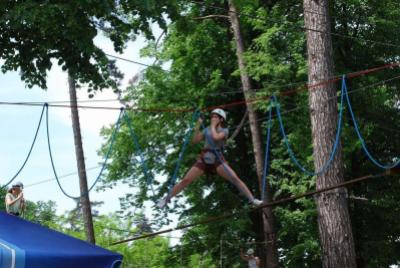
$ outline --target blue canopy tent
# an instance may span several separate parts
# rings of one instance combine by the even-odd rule
[[[0,211],[0,267],[3,268],[115,268],[120,267],[122,260],[121,255],[50,229],[41,226]]]

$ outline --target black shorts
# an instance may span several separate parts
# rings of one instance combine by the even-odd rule
[[[205,174],[216,174],[216,169],[221,165],[226,162],[222,154],[220,152],[219,156],[220,157],[216,156],[215,163],[211,164],[208,164],[204,161],[203,156],[206,151],[207,153],[207,150],[203,150],[199,157],[194,165],[196,167],[204,171]]]

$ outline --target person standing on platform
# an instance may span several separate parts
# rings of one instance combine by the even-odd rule
[[[6,195],[5,199],[6,209],[7,213],[8,213],[15,216],[20,216],[25,207],[25,202],[23,192],[23,184],[20,182],[14,183]]]

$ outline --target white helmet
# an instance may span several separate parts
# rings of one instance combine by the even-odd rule
[[[12,187],[20,187],[22,190],[23,186],[23,183],[21,182],[17,182],[13,184]]]
[[[216,114],[220,116],[226,121],[226,112],[222,109],[219,108],[212,110],[211,114]]]
[[[250,249],[247,250],[247,254],[250,255],[254,254],[254,250],[250,248]]]

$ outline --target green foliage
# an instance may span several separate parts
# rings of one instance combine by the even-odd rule
[[[56,204],[54,201],[42,202],[44,201],[39,201],[36,203],[29,201],[26,202],[26,207],[24,215],[24,219],[31,221],[50,228],[54,228],[56,225],[57,220],[56,209]]]
[[[197,254],[195,254],[190,256],[190,260],[188,266],[189,267],[202,267],[217,268],[217,266],[212,263],[212,259],[209,257],[203,255]]]
[[[125,42],[132,38],[132,34],[144,33],[147,37],[151,37],[150,22],[157,22],[161,27],[166,28],[165,16],[169,15],[173,19],[177,14],[177,7],[173,1],[133,1],[129,0],[117,1],[104,0],[100,1],[83,0],[77,1],[62,1],[58,0],[42,2],[34,1],[12,1],[1,1],[0,6],[0,57],[4,62],[1,67],[2,72],[20,70],[21,78],[29,87],[36,85],[46,89],[46,75],[55,61],[63,70],[67,70],[79,83],[88,85],[90,89],[99,89],[111,86],[115,87],[115,82],[110,75],[108,65],[108,60],[103,51],[94,44],[93,40],[100,30],[104,31],[114,45],[114,49],[119,52],[123,50]]]
[[[7,194],[7,189],[3,187],[0,187],[0,211],[5,211],[6,209],[5,202],[4,202],[6,194]]]
[[[100,246],[119,253],[123,255],[124,265],[127,267],[134,267],[139,266],[144,267],[163,268],[167,268],[166,263],[170,253],[169,246],[169,241],[165,238],[157,237],[153,239],[136,241],[132,243],[109,246],[113,242],[120,241],[130,235],[137,235],[140,231],[131,220],[124,220],[115,214],[107,215],[96,217],[94,221],[94,226],[96,238],[96,244]],[[76,226],[76,219],[71,222],[71,218],[67,217],[59,217],[57,225],[53,227],[67,234],[80,239],[84,239],[84,233],[82,229],[76,229],[70,227],[72,226]]]

